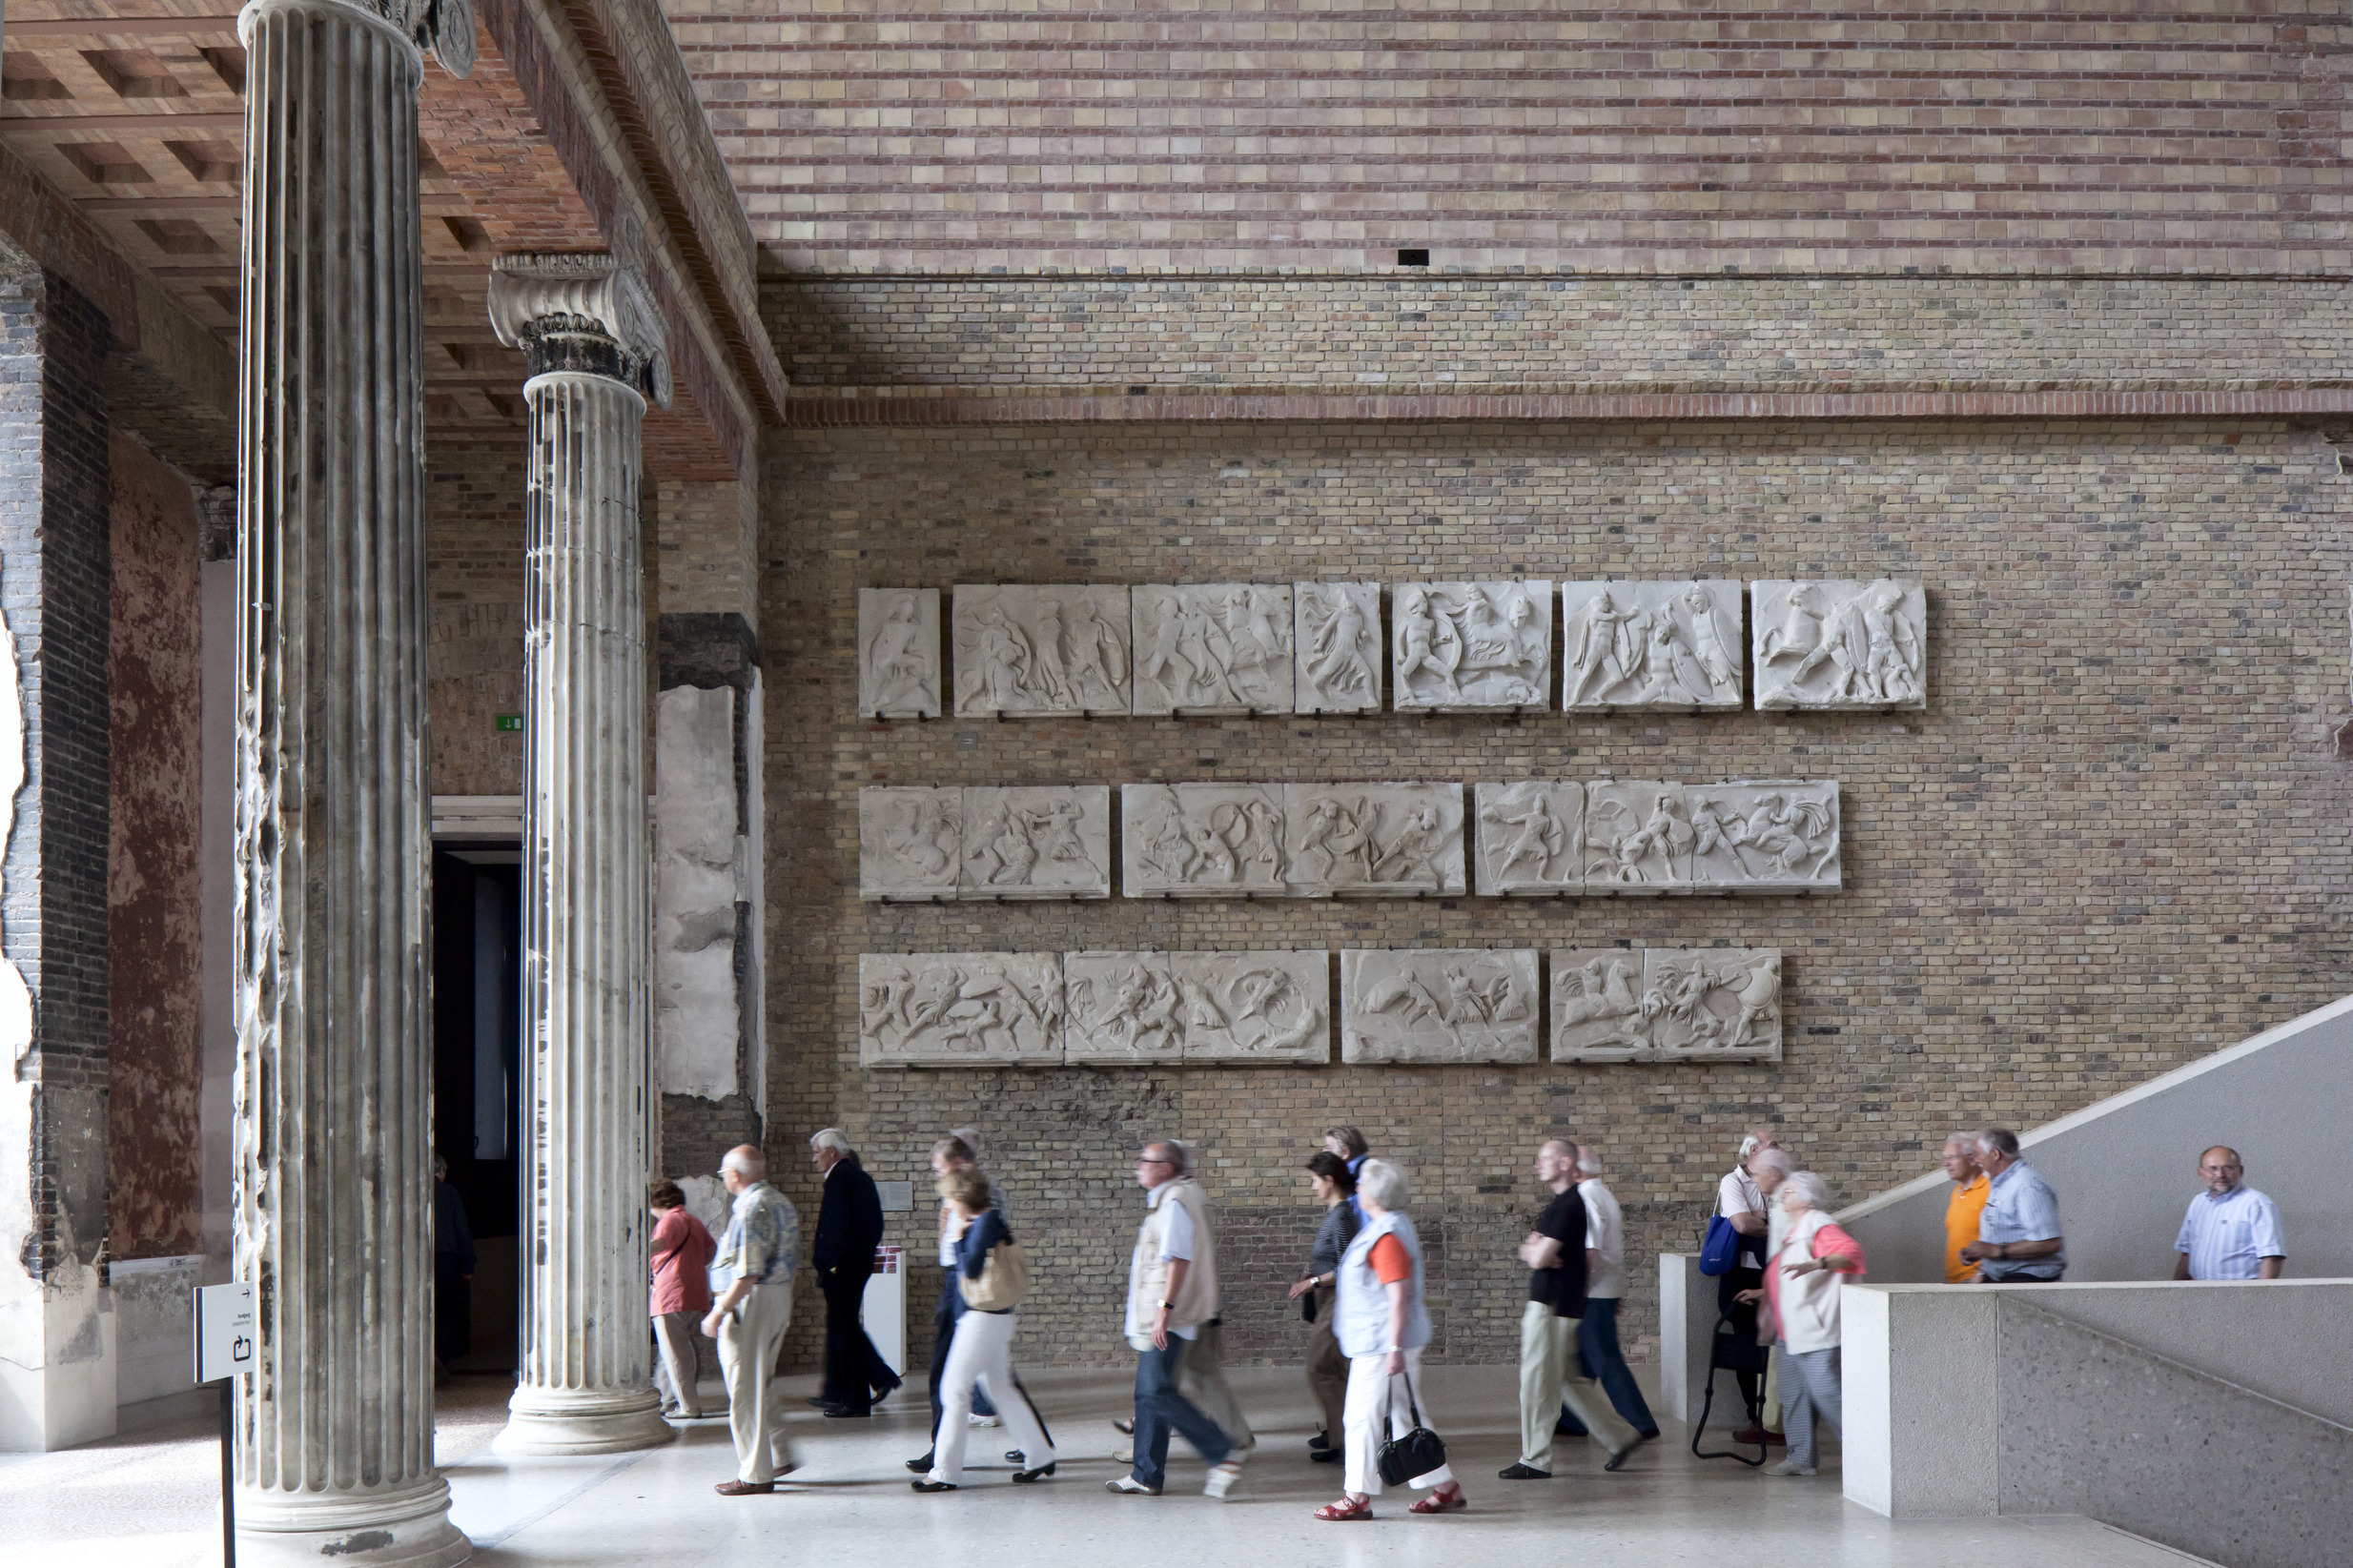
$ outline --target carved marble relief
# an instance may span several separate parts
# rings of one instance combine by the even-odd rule
[[[1141,585],[1131,589],[1134,654],[1133,712],[1137,715],[1182,713],[1287,713],[1293,710],[1294,682],[1292,590],[1286,586],[1220,584],[1213,585]]]
[[[942,714],[940,612],[938,589],[860,589],[858,596],[859,714],[880,717],[938,717]]]
[[[1553,1061],[1779,1060],[1781,1048],[1780,949],[1557,949],[1551,954]]]
[[[1762,709],[1925,708],[1926,604],[1922,585],[1914,580],[1760,580],[1750,583],[1756,708]]]
[[[1341,952],[1342,1060],[1347,1063],[1531,1063],[1538,1060],[1538,954],[1533,950],[1433,949],[1416,950],[1348,949]]]
[[[1745,667],[1741,657],[1742,584],[1734,580],[1677,581],[1583,581],[1563,583],[1563,709],[1739,708],[1746,703]]]
[[[1392,702],[1397,711],[1479,711],[1547,705],[1550,669],[1550,583],[1545,581],[1405,583],[1395,588],[1392,609]]]
[[[962,789],[953,788],[868,786],[859,792],[859,850],[860,898],[867,900],[916,902],[953,899],[957,893],[962,839]]]
[[[1639,781],[1587,784],[1582,857],[1586,893],[1642,894],[1690,891],[1692,855],[1696,841],[1681,784]]]
[[[1184,784],[1172,785],[1129,784],[1122,787],[1122,891],[1128,897],[1218,897],[1287,895],[1284,786],[1248,784]]]
[[[1110,897],[1109,787],[1102,785],[966,788],[962,804],[961,875],[957,897],[968,900],[1007,899],[1096,899]]]
[[[1579,893],[1584,887],[1582,861],[1586,790],[1582,784],[1553,781],[1531,781],[1512,784],[1481,784],[1475,786],[1477,851],[1476,891],[1486,896],[1554,896]]]
[[[1076,952],[1064,959],[1069,1011],[1064,1058],[1072,1065],[1108,1066],[1194,1063],[1320,1065],[1330,1059],[1327,958],[1320,950],[1257,952]]]
[[[1284,876],[1291,894],[1303,897],[1376,897],[1463,894],[1466,889],[1463,834],[1463,790],[1460,784],[1310,784],[1286,785],[1284,796],[1287,818]]]
[[[1130,591],[1127,587],[958,585],[954,588],[952,619],[956,716],[961,717],[1070,717],[1130,713]]]
[[[1839,801],[1836,781],[1747,781],[1731,784],[1684,786],[1694,839],[1690,878],[1698,889],[1735,891],[1833,891],[1841,886]]]
[[[909,955],[867,954],[860,958],[860,1060],[867,1067],[1056,1066],[1062,1062],[1063,1010],[1062,959],[1059,953],[955,953]]]
[[[1296,629],[1295,709],[1299,713],[1375,713],[1381,708],[1380,584],[1369,582],[1303,583],[1293,584]]]

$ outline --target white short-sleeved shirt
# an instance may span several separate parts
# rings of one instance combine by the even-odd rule
[[[1767,1203],[1755,1180],[1745,1169],[1737,1166],[1720,1181],[1716,1212],[1727,1217],[1748,1212],[1770,1220]],[[1736,1266],[1762,1270],[1764,1264],[1764,1237],[1742,1234]]]
[[[1587,1249],[1597,1259],[1589,1266],[1586,1297],[1616,1299],[1624,1296],[1626,1280],[1624,1266],[1625,1238],[1621,1206],[1601,1179],[1596,1176],[1580,1182],[1577,1189],[1586,1206]]]
[[[2240,1186],[2219,1199],[2205,1191],[2191,1200],[2175,1249],[2188,1257],[2190,1277],[2195,1280],[2252,1280],[2260,1277],[2259,1264],[2263,1257],[2285,1257],[2285,1249],[2276,1203],[2259,1191]]]

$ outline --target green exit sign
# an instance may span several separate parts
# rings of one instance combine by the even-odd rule
[[[496,715],[496,731],[501,732],[522,732],[524,726],[523,714],[501,714]]]

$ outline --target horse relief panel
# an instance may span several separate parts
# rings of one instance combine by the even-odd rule
[[[1485,896],[1560,896],[1583,891],[1582,849],[1586,791],[1582,784],[1554,781],[1531,781],[1510,784],[1479,784],[1475,787],[1477,854],[1476,891]]]
[[[1130,590],[1125,587],[958,585],[954,588],[952,616],[955,705],[957,717],[1079,717],[1094,714],[1126,715],[1131,711]]]
[[[1533,950],[1429,949],[1423,950],[1351,949],[1341,952],[1342,1061],[1348,1063],[1457,1064],[1463,1063],[1532,1063],[1538,1060],[1538,954]]]
[[[1644,949],[1556,949],[1551,955],[1553,1062],[1656,1062],[1700,1060],[1778,1060],[1781,1052],[1780,950],[1776,948]]]
[[[1579,581],[1563,583],[1563,709],[1739,709],[1746,703],[1745,666],[1741,657],[1742,584],[1736,580],[1704,580],[1686,581]]]
[[[1137,715],[1288,713],[1294,708],[1293,591],[1286,586],[1221,585],[1141,585],[1131,589],[1134,662],[1132,712]]]
[[[1687,785],[1685,792],[1693,837],[1691,877],[1695,889],[1740,892],[1834,891],[1841,886],[1839,799],[1836,781],[1757,781],[1709,785]]]
[[[859,713],[883,718],[936,718],[942,714],[940,601],[938,589],[882,588],[858,590],[858,648]]]
[[[866,954],[860,958],[860,1061],[868,1067],[1057,1066],[1063,1059],[1063,978],[1061,954],[984,952],[913,955]]]
[[[870,786],[859,790],[859,854],[860,896],[863,900],[917,902],[953,899],[957,892],[962,848],[962,790],[957,788]]]
[[[968,900],[1014,899],[1100,899],[1110,897],[1110,790],[1104,785],[975,787],[963,790],[960,898]]]
[[[1883,579],[1874,580],[1760,580],[1750,583],[1755,704],[1758,709],[1919,709],[1925,707],[1926,603],[1923,586],[1915,580]]]
[[[1683,787],[1680,784],[1637,781],[1590,783],[1586,787],[1584,844],[1581,851],[1586,893],[1645,894],[1690,891],[1694,836]]]
[[[1442,712],[1505,710],[1547,705],[1551,657],[1550,582],[1546,581],[1405,583],[1395,588],[1392,609],[1392,698],[1395,710]]]
[[[1283,786],[1248,784],[1184,784],[1172,785],[1129,784],[1122,787],[1122,891],[1127,897],[1220,897],[1286,895]]]
[[[1077,952],[1064,956],[1068,1006],[1064,1059],[1074,1066],[1210,1064],[1321,1065],[1330,1055],[1327,955],[1320,950],[1255,952]]]
[[[1378,713],[1381,707],[1381,648],[1379,584],[1370,582],[1301,583],[1293,584],[1295,611],[1295,710],[1299,713]]]
[[[1466,890],[1463,832],[1463,787],[1452,784],[1338,784],[1286,785],[1285,880],[1294,897],[1382,897],[1460,895]]]

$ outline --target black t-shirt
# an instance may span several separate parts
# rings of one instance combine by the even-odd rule
[[[1582,1317],[1587,1282],[1586,1205],[1574,1185],[1552,1199],[1536,1226],[1539,1233],[1561,1243],[1561,1256],[1557,1267],[1531,1271],[1528,1300],[1550,1306],[1557,1317]]]

